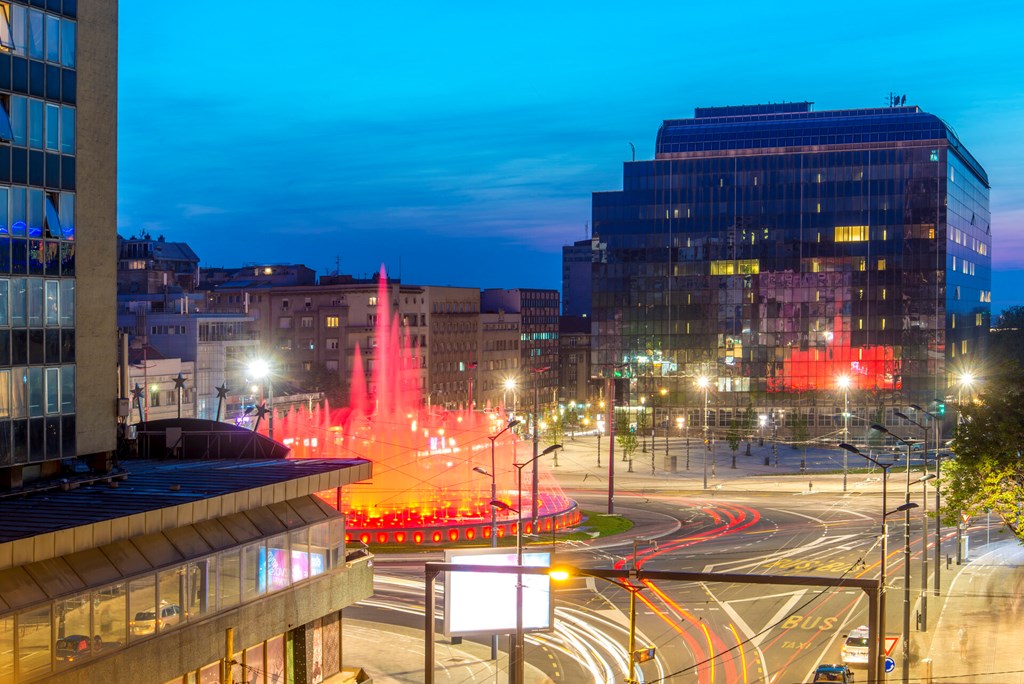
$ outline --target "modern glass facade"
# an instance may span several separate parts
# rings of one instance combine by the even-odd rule
[[[701,374],[712,378],[712,404],[759,408],[821,405],[817,392],[836,396],[839,376],[849,376],[852,390],[872,391],[882,405],[924,404],[945,397],[954,373],[978,356],[989,327],[991,242],[988,175],[939,118],[912,107],[814,112],[809,103],[697,109],[693,119],[666,120],[659,131],[655,159],[624,164],[623,190],[593,194],[593,227],[598,241],[593,284],[593,366],[595,374],[607,376],[616,365],[627,370],[633,391],[649,395],[666,386],[678,405],[695,396],[694,379]]]
[[[77,2],[68,0],[44,3],[0,2],[0,467],[60,459],[76,456],[75,303],[76,98]]]

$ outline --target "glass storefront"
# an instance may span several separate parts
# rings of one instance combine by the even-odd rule
[[[86,661],[95,656],[160,635],[206,617],[281,590],[344,566],[344,525],[332,519],[238,548],[230,549],[171,567],[22,611],[12,616],[0,616],[0,681],[27,682]],[[209,675],[205,667],[199,677],[204,682]],[[219,681],[219,670],[211,681]]]

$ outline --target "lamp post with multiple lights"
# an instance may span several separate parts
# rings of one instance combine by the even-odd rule
[[[887,509],[887,488],[889,471],[896,463],[884,464],[871,456],[860,451],[857,447],[844,442],[838,445],[843,450],[860,456],[882,469],[883,475],[881,540],[880,557],[880,590],[878,604],[878,614],[870,621],[876,637],[869,642],[869,672],[874,672],[875,680],[879,682],[884,681],[884,664],[886,621],[885,613],[886,609],[886,590],[888,545],[887,518],[890,513]]]
[[[910,508],[916,508],[918,504],[910,502],[910,487],[911,483],[910,474],[911,442],[895,434],[880,424],[872,424],[871,429],[888,435],[902,444],[906,447],[906,485],[904,507],[904,590],[902,635],[902,657],[901,671],[903,684],[909,684],[909,655],[910,615],[910,568],[911,564],[910,533]]]
[[[928,574],[927,523],[923,521],[922,534],[922,551],[921,555],[922,561],[920,626],[921,631],[927,631],[927,578]],[[928,443],[928,430],[926,426],[918,422],[902,412],[896,411],[894,415],[912,424],[922,430],[923,438],[922,448],[924,473],[927,473]],[[927,512],[927,490],[925,486],[922,491],[922,509],[925,516]],[[933,474],[927,474],[921,478],[922,482],[937,477]]]
[[[473,470],[478,473],[489,476],[491,481],[491,501],[497,500],[496,479],[495,441],[505,432],[519,424],[518,420],[512,419],[504,428],[494,435],[488,435],[491,445],[491,467],[489,472],[481,467],[474,467]],[[497,515],[495,506],[490,506],[491,510],[491,548],[497,547]],[[496,661],[498,648],[497,641],[497,633],[491,636],[491,659]]]
[[[938,596],[940,592],[941,548],[941,516],[940,512],[941,500],[940,484],[941,480],[941,454],[940,450],[941,440],[941,418],[927,411],[918,405],[909,405],[912,409],[929,417],[932,421],[935,428],[935,487],[934,498],[935,514],[934,537],[934,573],[933,595]]]
[[[522,470],[535,462],[541,457],[562,448],[561,444],[555,444],[546,448],[540,453],[523,463],[512,463],[517,471],[517,507],[514,509],[504,502],[494,499],[490,502],[491,506],[514,512],[517,516],[516,557],[517,568],[523,566],[523,524],[522,501]],[[523,606],[523,588],[522,575],[520,572],[517,576],[516,593],[516,634],[511,656],[510,681],[514,684],[522,684],[524,667],[523,638],[524,631],[522,618]],[[532,519],[535,528],[537,523],[536,515]],[[536,501],[533,506],[536,511]]]

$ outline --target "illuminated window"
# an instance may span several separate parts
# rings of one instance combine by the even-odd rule
[[[883,318],[881,320],[881,329],[884,330],[886,329],[886,320],[887,319]]]
[[[977,312],[976,317],[976,321],[975,325],[980,327],[983,323],[983,314]]]
[[[883,301],[887,299],[887,290],[886,288],[882,288],[881,295],[882,293],[882,299]]]
[[[820,260],[816,259],[811,259],[811,272],[816,273],[821,272],[821,265]]]
[[[857,261],[857,270],[862,272],[867,270],[867,262],[865,258],[858,258]]]
[[[4,2],[0,4],[0,51],[5,52],[10,52],[14,50],[14,43],[10,19],[10,7],[9,3]]]
[[[858,319],[858,328],[859,330],[863,330],[863,319]]]
[[[869,238],[869,226],[835,226],[835,242],[852,242],[867,241]]]
[[[877,264],[877,270],[882,271],[886,270],[886,260],[884,259],[878,259]]]
[[[746,275],[759,274],[759,261],[755,259],[751,260],[740,260],[736,261],[730,260],[724,260],[712,261],[711,266],[711,275],[734,275],[739,274]]]
[[[968,341],[964,339],[961,343],[961,353],[963,354],[967,354],[967,349]]]
[[[370,296],[368,300],[368,305],[371,306],[376,306],[377,304],[377,297],[375,296]]]
[[[956,328],[956,314],[951,314],[951,328],[954,329]]]
[[[326,316],[325,319],[325,327],[330,328],[338,328],[340,324],[340,317],[336,316]]]
[[[817,213],[820,213],[821,211],[821,206],[820,201],[817,205],[816,210],[817,208]]]

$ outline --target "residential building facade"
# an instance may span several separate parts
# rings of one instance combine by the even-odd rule
[[[481,311],[488,313],[518,313],[520,317],[520,372],[517,383],[521,397],[536,390],[540,407],[551,406],[557,403],[559,350],[558,335],[560,300],[558,291],[553,290],[518,288],[514,289],[484,289],[480,295]]]
[[[980,357],[989,325],[991,286],[989,183],[986,173],[946,123],[914,106],[816,112],[808,102],[775,105],[699,108],[692,119],[666,120],[659,130],[654,160],[624,163],[623,190],[593,194],[593,224],[598,243],[593,282],[594,373],[606,377],[615,369],[630,376],[634,397],[667,386],[672,404],[696,406],[695,378],[706,375],[711,381],[712,425],[726,423],[750,403],[769,416],[797,411],[818,432],[836,428],[842,409],[841,376],[849,378],[853,425],[877,422],[876,410],[888,410],[882,418],[892,425],[892,411],[913,403],[926,406],[955,392],[957,377]]]

